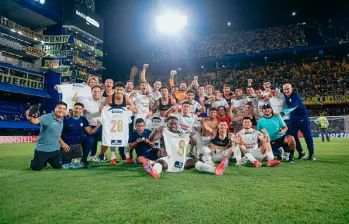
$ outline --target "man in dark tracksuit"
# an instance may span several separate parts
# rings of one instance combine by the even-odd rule
[[[296,108],[290,113],[290,117],[289,134],[295,138],[297,147],[297,151],[301,152],[298,159],[304,159],[305,155],[298,137],[298,131],[301,131],[306,142],[309,154],[308,160],[316,160],[314,153],[314,145],[311,132],[310,122],[308,116],[308,111],[301,99],[300,95],[292,90],[291,84],[285,84],[283,87],[283,92],[285,95],[288,108]]]

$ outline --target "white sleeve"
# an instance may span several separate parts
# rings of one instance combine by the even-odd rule
[[[71,88],[71,85],[69,84],[64,84],[62,85],[57,85],[58,88],[57,89],[58,93],[61,93],[65,91],[65,89],[66,91],[68,87]]]
[[[149,92],[153,92],[153,88],[151,87],[149,83],[146,84],[148,84],[148,88]]]
[[[199,110],[202,108],[201,104],[199,104],[196,100],[196,109]]]
[[[226,99],[223,98],[223,106],[225,107],[229,107],[229,105],[226,100]]]

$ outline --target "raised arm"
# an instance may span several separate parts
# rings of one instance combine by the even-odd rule
[[[141,82],[146,82],[146,78],[145,77],[146,71],[149,66],[149,64],[144,64],[143,67],[143,69],[140,75],[140,78]]]
[[[35,124],[40,124],[40,120],[37,118],[31,117],[29,114],[29,110],[27,110],[26,113],[26,118],[30,123]]]

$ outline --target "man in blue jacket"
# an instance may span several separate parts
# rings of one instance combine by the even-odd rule
[[[283,92],[285,95],[288,108],[296,108],[290,113],[290,117],[289,134],[293,136],[296,140],[297,150],[303,152],[303,150],[298,137],[298,131],[301,131],[306,142],[309,153],[308,160],[316,160],[314,153],[314,145],[312,137],[310,124],[308,116],[308,111],[303,103],[299,94],[293,91],[291,84],[288,83],[283,85]],[[305,153],[300,153],[299,160],[305,157]]]

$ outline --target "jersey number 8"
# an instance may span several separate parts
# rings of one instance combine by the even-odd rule
[[[113,120],[111,121],[113,126],[112,125],[111,132],[122,132],[123,130],[123,121],[121,120],[115,121],[117,120]]]
[[[185,155],[184,154],[185,150],[184,146],[185,148],[185,142],[186,141],[183,140],[179,141],[179,143],[178,154],[181,156]]]

